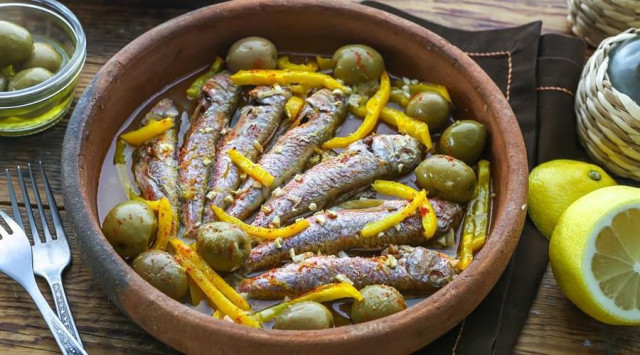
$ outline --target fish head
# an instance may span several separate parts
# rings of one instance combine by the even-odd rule
[[[405,135],[379,135],[371,137],[368,141],[363,140],[364,143],[368,143],[373,154],[379,159],[388,163],[389,166],[395,168],[399,174],[404,174],[414,169],[419,163],[421,159],[421,148],[419,143],[415,138]]]
[[[447,256],[432,250],[420,247],[400,249],[400,253],[404,255],[406,259],[406,269],[411,277],[420,282],[430,284],[437,288],[442,287],[452,280],[456,273]]]

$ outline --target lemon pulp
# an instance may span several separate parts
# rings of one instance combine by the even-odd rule
[[[640,208],[628,208],[613,216],[609,225],[604,226],[595,237],[595,249],[591,261],[591,272],[604,296],[622,310],[631,312],[640,310]]]

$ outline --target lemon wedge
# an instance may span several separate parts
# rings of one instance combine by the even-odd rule
[[[562,215],[552,235],[549,252],[552,269],[558,284],[567,297],[583,311],[601,322],[616,325],[640,325],[640,189],[626,186],[613,186],[599,189],[580,198],[570,205]]]

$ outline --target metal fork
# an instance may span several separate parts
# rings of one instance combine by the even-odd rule
[[[41,162],[38,162],[48,204],[50,208],[50,213],[55,229],[56,240],[52,239],[42,202],[32,170],[31,164],[28,164],[28,173],[41,221],[44,237],[44,243],[41,240],[31,207],[31,203],[21,169],[17,167],[19,183],[24,202],[33,242],[32,250],[33,256],[33,267],[35,274],[44,278],[50,286],[58,316],[66,328],[78,342],[82,345],[80,337],[73,319],[62,283],[62,272],[71,263],[71,255],[69,246],[63,226],[53,194]],[[7,177],[9,193],[12,205],[14,221],[26,232],[19,210],[17,200],[12,186],[10,174],[8,168],[5,172]]]
[[[57,317],[41,293],[36,283],[33,271],[31,245],[26,235],[19,225],[6,214],[0,210],[0,218],[11,230],[11,234],[0,223],[0,271],[4,273],[22,286],[29,294],[35,303],[53,334],[63,354],[86,354],[81,345],[75,340],[71,334]]]

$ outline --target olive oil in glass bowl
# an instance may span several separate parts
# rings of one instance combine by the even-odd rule
[[[14,91],[0,91],[0,136],[17,136],[33,134],[49,128],[58,122],[68,110],[72,103],[73,93],[77,80],[86,58],[86,38],[80,23],[76,17],[68,8],[56,1],[50,0],[33,0],[0,3],[0,21],[8,21],[23,27],[31,33],[34,43],[45,43],[51,46],[61,56],[62,60],[60,67],[51,78],[37,85]],[[15,68],[0,68],[0,70],[9,70],[15,72]]]

